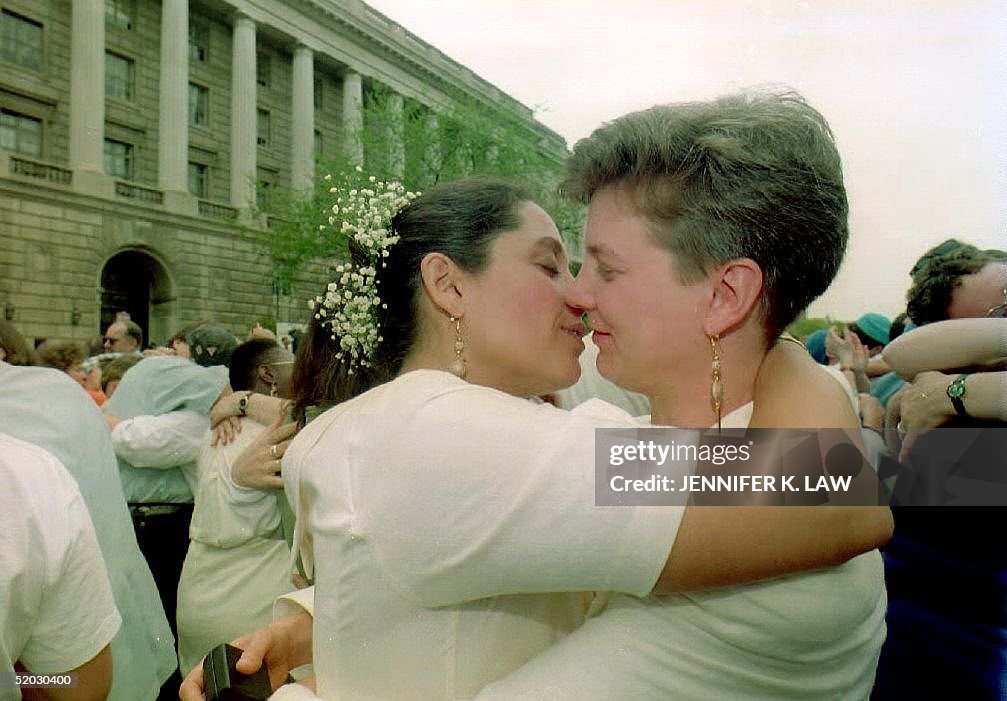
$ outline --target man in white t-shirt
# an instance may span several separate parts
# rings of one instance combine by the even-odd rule
[[[0,433],[0,480],[5,486],[0,492],[0,701],[18,701],[22,692],[14,683],[15,668],[20,674],[51,675],[73,672],[76,678],[70,687],[47,687],[46,698],[88,701],[106,698],[112,682],[112,663],[109,645],[122,622],[114,603],[105,566],[88,512],[73,478],[53,455],[35,446]]]

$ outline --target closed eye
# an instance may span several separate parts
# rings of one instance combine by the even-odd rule
[[[615,269],[601,263],[596,264],[596,271],[600,278],[607,281],[613,279],[616,272]]]

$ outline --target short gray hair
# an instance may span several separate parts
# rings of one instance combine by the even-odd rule
[[[604,125],[575,145],[560,192],[585,204],[601,187],[624,186],[637,208],[650,220],[653,237],[677,256],[681,278],[687,282],[697,281],[713,267],[736,258],[751,258],[762,268],[764,280],[762,306],[768,337],[776,336],[814,299],[825,291],[838,271],[848,239],[848,206],[839,155],[826,120],[798,94],[788,91],[740,93],[711,101],[662,105],[624,116]]]

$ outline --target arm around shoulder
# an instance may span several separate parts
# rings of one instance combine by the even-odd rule
[[[708,507],[688,507],[669,557],[653,591],[667,593],[741,584],[839,564],[885,543],[891,536],[894,524],[888,507],[862,506],[798,507],[794,506]],[[849,428],[852,442],[860,444],[859,425],[846,396],[835,381],[820,370],[808,355],[792,344],[777,344],[760,373],[755,390],[755,408],[750,426],[756,428]]]
[[[987,364],[1007,356],[1007,320],[1000,318],[970,318],[941,321],[926,325],[904,334],[888,345],[883,352],[884,358],[892,369],[904,378],[911,379],[921,372],[929,370],[943,370]]]

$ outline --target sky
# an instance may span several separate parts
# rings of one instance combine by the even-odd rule
[[[657,103],[707,99],[751,85],[786,85],[799,91],[827,117],[837,137],[850,201],[850,240],[842,269],[832,287],[810,307],[808,315],[850,320],[869,310],[892,316],[902,310],[912,262],[928,248],[952,236],[984,248],[1007,248],[1007,2],[984,0],[371,0],[367,3],[534,110],[537,118],[573,144],[605,121]]]

